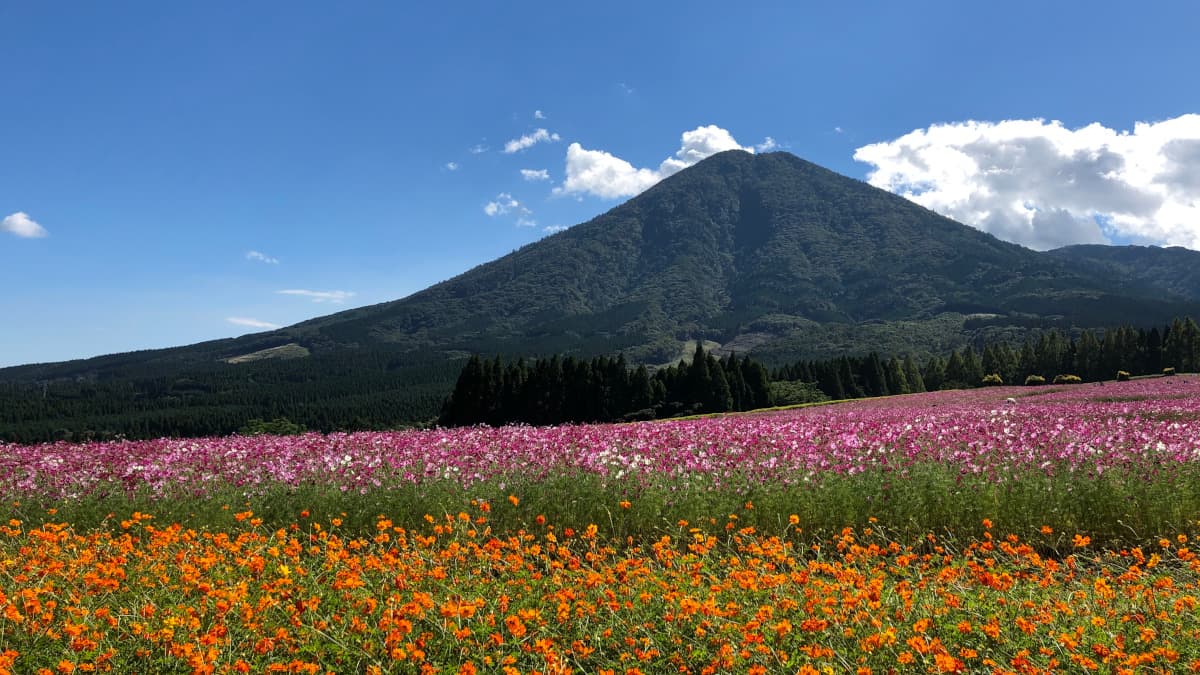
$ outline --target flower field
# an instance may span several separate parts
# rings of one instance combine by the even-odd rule
[[[744,416],[606,426],[451,430],[0,447],[0,489],[7,512],[0,534],[0,673],[693,672],[1175,672],[1200,669],[1200,562],[1189,547],[1200,534],[1200,379],[1178,376],[1099,385],[943,392]]]

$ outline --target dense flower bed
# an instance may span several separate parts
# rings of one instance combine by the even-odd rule
[[[1019,470],[1103,472],[1109,468],[1143,464],[1170,465],[1200,461],[1200,380],[1192,376],[1056,388],[999,388],[934,393],[754,415],[622,425],[591,425],[544,428],[518,427],[267,437],[242,437],[0,447],[0,495],[63,498],[146,489],[158,494],[204,496],[232,484],[249,494],[276,483],[296,485],[316,482],[350,492],[448,478],[465,486],[515,473],[534,478],[582,471],[612,480],[655,481],[703,476],[715,490],[732,481],[747,485],[803,482],[823,473],[852,474],[877,467],[901,473],[914,464],[933,462],[1001,480]]]
[[[193,531],[136,513],[113,529],[81,534],[62,523],[27,529],[17,520],[0,527],[0,673],[142,672],[441,673],[745,673],[1166,672],[1200,668],[1200,560],[1188,547],[1188,534],[1165,539],[1149,550],[1093,551],[1085,538],[1075,537],[1071,554],[1053,560],[1015,536],[993,535],[991,522],[982,522],[969,545],[957,550],[931,534],[918,548],[900,543],[878,528],[847,529],[823,545],[804,543],[795,516],[775,533],[733,526],[717,534],[685,524],[646,547],[611,540],[595,524],[576,532],[537,519],[532,529],[498,534],[488,527],[491,510],[523,508],[515,494],[504,504],[479,503],[408,532],[381,516],[371,536],[344,536],[337,521],[316,524],[300,513],[297,524],[271,532],[249,512],[231,513],[222,531]]]

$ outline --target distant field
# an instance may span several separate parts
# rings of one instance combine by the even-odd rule
[[[747,415],[636,424],[203,439],[0,447],[0,488],[8,513],[0,533],[0,672],[335,672],[781,672],[1174,671],[1200,665],[1200,563],[1189,546],[1200,533],[1200,377],[1178,376],[1060,387],[1012,387],[901,396]]]
[[[242,355],[223,359],[227,363],[234,364],[271,359],[281,359],[302,358],[310,355],[310,350],[296,343],[291,343],[257,351]]]

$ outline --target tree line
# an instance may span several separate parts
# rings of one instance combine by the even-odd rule
[[[751,410],[770,406],[978,387],[993,384],[1024,384],[1031,375],[1051,382],[1058,376],[1074,375],[1084,382],[1117,379],[1119,372],[1134,375],[1156,374],[1168,368],[1181,372],[1200,372],[1200,327],[1190,318],[1148,330],[1127,326],[1105,330],[1046,330],[1019,343],[1001,342],[965,346],[944,356],[932,355],[921,365],[912,355],[883,357],[876,353],[823,360],[802,360],[770,371],[752,358],[733,355],[718,359],[698,343],[694,359],[651,372],[643,365],[631,369],[622,356],[584,360],[555,357],[507,362],[498,356],[488,360],[473,355],[465,365],[437,423],[446,426],[522,423],[538,425],[641,420],[692,414]]]
[[[645,419],[818,401],[980,386],[987,375],[1006,384],[1022,384],[1031,374],[1053,381],[1056,376],[1072,374],[1087,382],[1114,379],[1120,370],[1135,375],[1160,373],[1167,367],[1183,373],[1200,371],[1200,330],[1193,319],[1179,319],[1165,326],[1145,329],[1126,326],[1107,330],[1050,330],[1034,334],[1023,342],[978,343],[919,361],[913,356],[845,356],[822,361],[798,361],[769,372],[751,357],[731,356],[719,359],[701,349],[702,358],[655,370],[631,366],[620,357],[562,358],[507,362],[491,359],[446,362],[439,353],[398,354],[388,349],[358,349],[291,360],[197,366],[178,376],[162,377],[156,364],[124,366],[93,378],[59,378],[35,382],[0,381],[0,441],[26,443],[56,440],[222,435],[253,426],[252,421],[282,419],[315,431],[382,429],[440,421],[446,424],[526,422],[534,424]],[[444,405],[455,378],[475,394],[459,393]]]
[[[946,356],[932,355],[921,368],[912,357],[883,359],[873,353],[865,357],[843,357],[822,361],[800,361],[773,371],[774,381],[811,382],[828,398],[841,399],[977,387],[992,384],[1024,384],[1031,376],[1049,382],[1060,376],[1074,375],[1084,382],[1118,379],[1120,371],[1130,375],[1158,374],[1169,368],[1179,372],[1200,372],[1200,328],[1192,318],[1176,320],[1161,330],[1155,327],[1148,330],[1127,326],[1102,331],[1084,330],[1075,335],[1056,329],[1043,332],[1020,343],[998,342],[977,346],[968,345]]]
[[[154,364],[133,367],[91,378],[56,379],[39,382],[0,381],[0,442],[32,443],[62,440],[73,441],[228,435],[253,425],[253,421],[283,418],[314,431],[393,429],[429,421],[436,416],[447,391],[461,367],[461,361],[448,362],[438,353],[399,354],[384,348],[359,348],[288,360],[267,360],[237,364],[209,363],[170,377],[159,375]]]
[[[588,360],[554,356],[529,362],[524,359],[506,363],[500,355],[487,360],[473,355],[466,363],[449,398],[444,405],[438,423],[444,426],[521,423],[539,425],[642,420],[689,414],[741,411],[769,406],[771,401],[769,374],[762,364],[734,354],[719,359],[707,353],[698,342],[691,363],[680,363],[651,372],[643,364],[631,369],[622,354],[614,358],[602,356]]]

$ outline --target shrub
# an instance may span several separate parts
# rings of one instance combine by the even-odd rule
[[[1030,386],[1043,385],[1047,382],[1044,376],[1038,375],[1029,375],[1025,380],[1025,385]]]
[[[654,420],[656,417],[656,412],[652,407],[627,413],[621,417],[621,421],[625,422],[644,421]]]
[[[1127,371],[1119,370],[1116,377],[1117,381],[1127,381],[1131,379],[1131,374]]]
[[[998,373],[994,373],[983,376],[982,383],[985,386],[999,386],[1004,384],[1003,379]]]
[[[1082,379],[1079,376],[1071,374],[1060,374],[1055,376],[1052,384],[1078,384],[1082,383]]]
[[[815,383],[809,383],[798,381],[776,381],[769,384],[773,404],[777,406],[785,406],[826,401],[830,399],[823,393]]]
[[[1173,367],[1164,367],[1162,373],[1165,376],[1174,376],[1176,373],[1176,369]]]
[[[302,425],[292,422],[285,417],[279,417],[268,422],[258,418],[249,420],[246,424],[238,430],[238,434],[243,436],[264,435],[298,435],[306,432],[306,428]]]

